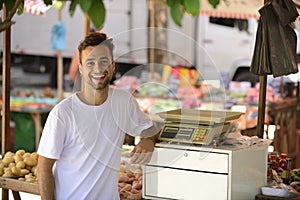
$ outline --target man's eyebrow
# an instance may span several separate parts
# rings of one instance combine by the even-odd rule
[[[108,57],[100,57],[100,60],[110,60],[110,58]]]
[[[85,62],[95,60],[95,58],[89,58],[85,59],[84,63]]]

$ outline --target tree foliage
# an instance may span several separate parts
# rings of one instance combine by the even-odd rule
[[[68,0],[71,1],[69,8],[70,17],[71,15],[72,17],[77,7],[80,7],[83,13],[87,14],[94,26],[94,27],[98,29],[102,27],[105,21],[106,11],[105,6],[102,0]],[[165,2],[168,7],[169,7],[171,16],[173,20],[178,26],[182,26],[182,19],[185,13],[192,14],[190,15],[197,16],[199,13],[201,5],[200,4],[201,0],[160,0]],[[24,4],[24,0],[0,0],[1,5],[5,6],[8,12],[7,20],[0,19],[0,31],[2,31],[13,24],[12,18],[16,12],[18,15],[23,13]],[[219,4],[220,0],[206,0],[215,8]],[[52,5],[52,0],[43,0],[46,5]],[[63,0],[61,1],[67,1]]]

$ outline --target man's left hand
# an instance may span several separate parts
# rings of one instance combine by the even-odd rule
[[[131,161],[129,162],[136,164],[145,164],[149,162],[151,158],[152,154],[154,150],[154,146],[155,144],[154,140],[150,137],[151,138],[142,138],[140,141],[134,148],[130,154],[131,158]]]

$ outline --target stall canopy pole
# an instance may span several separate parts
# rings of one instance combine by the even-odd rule
[[[90,31],[90,20],[87,14],[85,14],[84,19],[84,37],[87,36]]]
[[[11,30],[10,26],[4,31],[3,32],[3,50],[2,77],[2,102],[3,100],[1,113],[2,119],[2,124],[1,151],[2,155],[9,150],[9,147],[12,143],[10,135],[10,73],[11,49],[11,44],[10,40],[11,34]],[[8,14],[7,10],[5,6],[3,6],[3,20],[7,19]]]
[[[57,55],[57,86],[57,97],[59,101],[63,99],[63,63],[62,50],[58,50]],[[62,7],[58,9],[58,20],[61,21],[62,21]]]
[[[257,126],[257,136],[261,138],[263,138],[264,133],[265,115],[266,97],[267,76],[268,75],[260,75],[259,78],[260,85],[259,92],[258,113]],[[271,0],[264,0],[264,4],[266,4],[266,3]]]
[[[150,35],[149,39],[150,43],[149,55],[150,71],[150,77],[153,78],[154,76],[154,72],[155,54],[155,0],[151,0],[149,1],[150,17]]]
[[[265,115],[266,98],[266,94],[267,76],[265,75],[261,75],[259,78],[260,85],[259,92],[258,112],[257,129],[257,135],[259,138],[263,138],[264,131]]]

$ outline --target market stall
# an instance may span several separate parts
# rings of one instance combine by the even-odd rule
[[[158,165],[163,168],[176,167],[181,170],[183,169],[190,168],[186,171],[193,171],[212,172],[213,169],[213,174],[217,174],[216,182],[213,182],[207,185],[213,187],[215,183],[221,180],[221,184],[217,186],[223,190],[222,195],[228,197],[239,197],[239,192],[240,188],[236,189],[233,185],[242,184],[245,179],[240,180],[240,177],[235,174],[241,175],[243,171],[237,166],[241,163],[247,164],[252,162],[248,160],[253,157],[257,159],[258,165],[253,161],[251,166],[250,164],[244,167],[250,171],[256,168],[259,175],[255,174],[251,179],[251,184],[249,188],[253,189],[245,192],[249,196],[255,196],[259,191],[259,187],[264,184],[267,178],[266,175],[266,146],[263,147],[256,152],[255,150],[250,153],[241,148],[242,149],[223,149],[224,147],[217,149],[197,147],[193,147],[193,143],[189,143],[188,148],[178,149],[179,146],[163,146],[163,152],[162,150],[163,157],[167,157],[175,151],[168,151],[168,149],[177,149],[181,156],[178,163],[173,166],[165,163],[164,159],[158,162],[154,159],[161,159],[160,155],[153,158],[152,162],[153,166],[147,166],[151,170],[157,170],[150,167]],[[161,88],[155,91],[150,91],[151,95],[155,92],[163,92],[158,94],[151,103],[154,103],[150,106],[146,105],[149,98],[149,94],[144,91],[153,89],[153,85],[148,88],[140,88],[135,95],[140,101],[146,112],[155,114],[158,110],[161,111],[163,106],[168,105],[167,109],[174,109],[178,107],[187,107],[191,109],[198,108],[201,106],[208,106],[207,101],[203,100],[206,93],[209,97],[207,99],[218,99],[218,90],[215,91],[204,83],[201,89],[200,91],[197,84],[193,85],[193,90],[189,91],[185,88],[181,90],[180,86],[177,91],[181,91],[180,95],[176,94],[175,96],[181,96],[178,99],[164,95],[169,94],[174,95],[174,91],[165,90]],[[0,184],[3,189],[8,189],[14,191],[22,191],[35,194],[39,194],[36,182],[34,184],[30,181],[18,180],[12,179],[12,177],[2,177],[0,180]],[[157,191],[157,188],[153,188],[157,180],[157,176],[151,177],[152,176],[146,177],[150,174],[145,174],[146,180],[144,180],[145,192],[149,191],[143,195],[147,195],[153,196],[154,195],[161,194],[166,195],[165,191]],[[10,87],[3,91],[6,92],[3,112],[10,113],[9,98],[7,96]],[[165,186],[169,181],[168,177],[175,174],[171,171],[170,174],[167,170],[166,174],[159,173],[158,176],[163,177],[167,182],[160,183],[160,185]],[[208,153],[204,155],[211,155],[213,156],[208,160],[198,158],[199,154],[195,154],[196,151]],[[216,160],[221,162],[221,169],[213,168],[211,160],[212,158],[214,161],[214,156],[216,156]],[[200,168],[191,168],[196,160],[199,165],[205,166],[205,169]],[[175,138],[180,140],[190,136],[185,134],[188,134],[185,128],[182,133],[182,138]],[[159,138],[166,141],[170,141],[168,137],[168,132],[166,131],[165,137]],[[205,180],[209,180],[210,176],[197,175],[197,178],[205,178]],[[128,172],[128,169],[122,168],[121,174],[124,175],[124,172]],[[155,104],[157,99],[161,100],[165,99],[166,101]],[[195,140],[200,140],[203,135],[199,134]],[[7,193],[4,193],[3,199],[8,199]],[[185,174],[175,177],[180,179],[187,174]],[[256,184],[255,180],[260,182],[255,187],[251,187]],[[125,87],[121,83],[116,87]],[[128,177],[136,174],[127,173]],[[167,196],[174,191],[167,191]],[[4,128],[2,132],[7,133],[7,129]],[[194,96],[190,99],[186,99],[187,96]],[[4,146],[3,155],[7,151]],[[132,180],[130,188],[134,187]],[[15,199],[20,199],[16,193]],[[222,101],[220,105],[225,106],[222,104],[226,101]],[[185,159],[186,158],[190,159],[187,163]],[[195,186],[199,183],[195,180]],[[173,196],[170,198],[176,198],[179,196]],[[8,113],[5,117],[10,117]],[[203,161],[206,165],[201,165]],[[249,176],[245,177],[249,181]],[[227,183],[231,184],[228,188]],[[211,95],[217,95],[212,98]],[[126,186],[124,183],[122,189]],[[9,85],[9,80],[7,84],[2,85]],[[203,183],[201,186],[206,187]],[[132,86],[132,82],[128,85]],[[153,109],[153,105],[157,106]],[[160,145],[157,149],[161,149]],[[218,164],[214,164],[214,166],[218,166]],[[119,183],[123,183],[119,179]],[[197,190],[198,187],[192,189]],[[190,193],[190,195],[194,195],[194,193]],[[175,99],[175,102],[170,101]],[[195,178],[192,174],[191,177]],[[225,91],[221,91],[222,94]],[[222,99],[223,95],[220,96]],[[203,130],[202,128],[199,133]],[[4,144],[6,144],[4,139]],[[134,178],[139,178],[135,176]],[[190,127],[183,127],[186,128]]]

